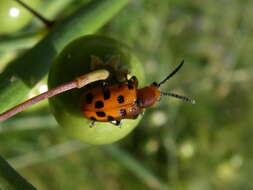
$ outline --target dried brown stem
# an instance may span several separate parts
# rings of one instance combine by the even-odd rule
[[[1,114],[0,115],[0,122],[4,121],[9,118],[18,113],[22,111],[26,108],[43,100],[51,97],[66,91],[76,88],[81,88],[90,83],[100,80],[104,80],[109,76],[109,72],[106,70],[98,70],[81,76],[77,78],[70,82],[65,83],[59,86],[41,94],[30,99],[8,110]]]

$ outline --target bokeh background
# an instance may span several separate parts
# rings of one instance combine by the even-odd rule
[[[164,97],[156,106],[147,110],[142,121],[132,133],[122,140],[111,145],[95,146],[84,144],[68,137],[61,131],[50,112],[46,101],[24,112],[5,122],[0,124],[0,153],[24,176],[39,189],[47,190],[90,189],[106,190],[129,189],[209,190],[213,189],[248,190],[253,189],[253,136],[253,95],[252,91],[253,83],[253,69],[252,65],[253,51],[253,0],[222,0],[218,1],[208,0],[196,0],[192,1],[180,0],[133,0],[118,14],[98,32],[115,38],[131,46],[143,64],[146,74],[146,84],[160,80],[170,72],[183,58],[186,63],[177,75],[162,87],[163,91],[177,92],[196,99],[197,104],[193,105],[171,98]],[[3,68],[8,62],[24,50],[13,45],[7,48],[0,48],[0,67]],[[74,0],[60,15],[68,14],[88,1]],[[23,32],[33,32],[42,26],[36,20],[23,30]],[[42,81],[28,96],[32,96],[46,89],[46,82]],[[50,0],[46,0],[37,10],[42,12]]]

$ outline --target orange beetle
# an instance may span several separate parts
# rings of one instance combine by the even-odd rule
[[[92,124],[93,125],[95,121],[109,121],[116,125],[120,124],[121,119],[134,119],[138,117],[138,115],[143,113],[143,109],[152,106],[159,100],[161,96],[170,96],[178,98],[188,102],[195,103],[195,101],[189,98],[175,94],[162,92],[158,88],[163,84],[177,72],[183,65],[184,61],[182,61],[178,67],[163,80],[159,83],[155,82],[148,86],[140,89],[138,89],[138,82],[135,76],[123,83],[119,83],[115,84],[98,86],[91,89],[81,97],[82,110],[85,117],[89,118],[93,121]]]

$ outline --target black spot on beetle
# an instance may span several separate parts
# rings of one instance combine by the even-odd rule
[[[120,97],[119,95],[117,99],[118,103],[120,103],[120,104],[124,102],[124,98],[121,94]]]
[[[126,117],[126,113],[127,114],[125,109],[120,109],[120,116],[124,117],[125,115]]]
[[[114,121],[115,119],[111,116],[107,116],[108,121]]]
[[[104,107],[104,103],[101,101],[97,101],[95,104],[95,108],[99,108],[97,109],[102,108]]]
[[[93,95],[90,93],[89,92],[86,96],[86,102],[87,104],[91,104],[93,100]]]
[[[103,92],[104,100],[106,100],[110,98],[111,94],[109,89],[107,88],[103,88]]]
[[[96,112],[96,115],[99,117],[105,117],[106,116],[105,112],[101,111],[97,111],[99,112]]]

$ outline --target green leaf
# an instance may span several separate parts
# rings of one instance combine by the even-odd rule
[[[31,88],[48,72],[51,62],[63,48],[67,44],[74,39],[83,35],[94,33],[96,31],[113,17],[123,6],[127,4],[128,0],[101,0],[97,1],[94,1],[86,6],[81,8],[72,15],[57,23],[43,40],[40,41],[36,46],[14,61],[10,64],[0,76],[0,112],[2,112],[22,101]]]
[[[0,156],[0,189],[3,190],[36,190],[36,188],[34,187],[21,176]]]

